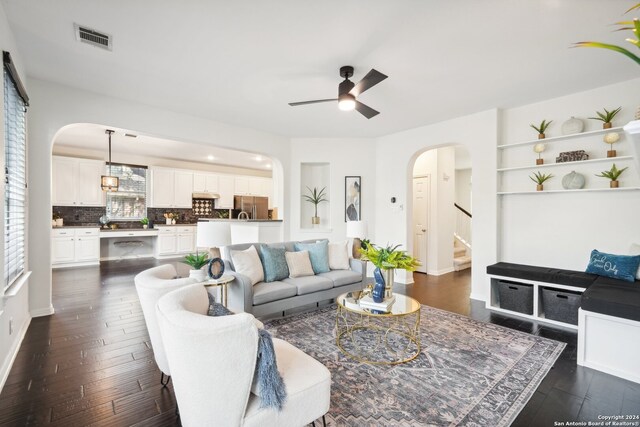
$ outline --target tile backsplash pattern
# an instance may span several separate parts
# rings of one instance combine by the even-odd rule
[[[194,215],[202,217],[207,217],[211,215],[213,211],[213,199],[193,199],[192,203],[193,205],[192,207]]]
[[[99,225],[99,218],[105,214],[105,207],[81,207],[53,206],[52,213],[58,213],[64,220],[64,225],[68,226]],[[183,209],[151,208],[147,208],[147,216],[152,223],[157,224],[165,224],[164,212],[172,212],[178,214],[177,223],[196,223],[198,218],[229,218],[229,210],[225,209],[211,209],[208,214],[201,214],[197,213],[192,209]],[[118,227],[123,229],[130,228],[140,228],[141,224],[137,221],[117,221]]]

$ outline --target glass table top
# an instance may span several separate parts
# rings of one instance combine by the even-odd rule
[[[358,301],[361,298],[366,295],[361,291],[353,291],[339,295],[336,299],[336,303],[342,307],[350,311],[373,316],[399,316],[414,313],[420,309],[420,303],[414,299],[405,295],[397,293],[392,293],[396,300],[391,307],[389,312],[382,312],[377,310],[373,310],[359,306]]]

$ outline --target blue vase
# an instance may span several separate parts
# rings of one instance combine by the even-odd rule
[[[385,290],[385,280],[379,268],[375,268],[374,273],[374,277],[375,283],[372,292],[372,298],[374,302],[379,303],[384,300]]]

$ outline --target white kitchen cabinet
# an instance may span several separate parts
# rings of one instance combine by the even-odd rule
[[[244,176],[237,176],[234,180],[234,194],[237,195],[248,195],[249,193],[249,178]]]
[[[264,179],[263,178],[255,177],[249,177],[248,179],[248,183],[249,195],[263,196],[265,195],[263,191],[264,189],[263,183]]]
[[[53,229],[51,236],[51,245],[52,249],[51,258],[52,268],[92,265],[99,264],[100,254],[99,228],[66,228]]]
[[[152,168],[151,181],[151,202],[150,207],[169,208],[192,208],[193,179],[193,172],[177,170],[165,168]]]
[[[230,176],[226,176],[220,175],[218,178],[218,191],[220,198],[216,200],[215,205],[216,209],[233,209],[234,199],[234,190],[235,186],[234,177]]]
[[[218,176],[214,174],[210,174],[194,172],[193,179],[193,192],[218,193]]]
[[[178,225],[174,226],[155,226],[158,230],[158,235],[155,246],[155,254],[156,258],[163,258],[180,256],[195,251],[196,226],[192,225]]]
[[[100,184],[101,178],[106,172],[104,161],[53,156],[52,165],[52,205],[57,206],[105,206],[105,199]]]

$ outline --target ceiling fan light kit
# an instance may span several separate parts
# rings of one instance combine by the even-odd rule
[[[355,69],[351,66],[344,66],[340,68],[340,74],[345,80],[339,84],[338,93],[338,98],[307,101],[289,103],[290,106],[295,106],[319,103],[338,101],[338,108],[343,111],[347,111],[356,110],[368,119],[370,119],[379,114],[379,112],[357,100],[358,96],[367,90],[376,85],[388,77],[374,69],[370,70],[365,77],[356,84],[348,79],[353,75]]]

